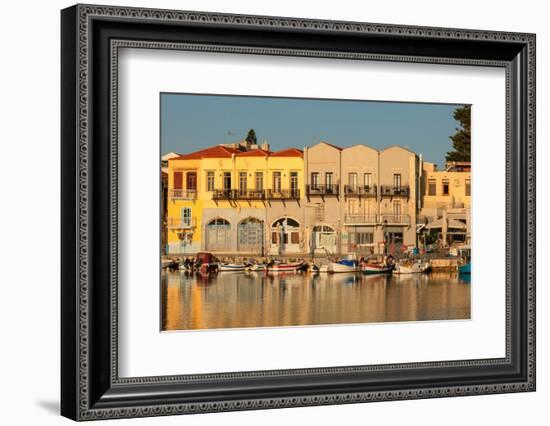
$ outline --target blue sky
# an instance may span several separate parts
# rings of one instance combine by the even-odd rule
[[[425,160],[443,166],[446,152],[452,149],[451,137],[459,123],[452,117],[453,111],[460,105],[359,101],[253,97],[243,96],[195,95],[162,93],[161,98],[161,153],[175,152],[185,153],[222,143],[227,143],[244,139],[251,127],[255,130],[259,142],[266,140],[270,143],[272,150],[294,147],[302,149],[322,140],[343,147],[361,143],[380,149],[393,145],[401,145],[423,155]]]

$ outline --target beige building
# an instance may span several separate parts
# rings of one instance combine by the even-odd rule
[[[333,253],[358,253],[363,254],[400,251],[406,246],[413,246],[417,245],[416,230],[417,205],[420,195],[418,190],[420,161],[416,154],[402,147],[395,146],[379,151],[365,145],[360,144],[343,149],[325,142],[321,142],[304,150],[304,163],[306,179],[306,227],[310,236],[310,251],[315,252],[327,250]]]

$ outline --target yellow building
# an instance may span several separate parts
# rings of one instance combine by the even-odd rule
[[[464,163],[461,167],[451,164],[447,165],[446,170],[440,170],[432,163],[424,162],[423,167],[423,179],[424,185],[420,209],[420,216],[424,218],[426,230],[433,230],[439,232],[443,244],[447,245],[457,241],[470,243],[470,217],[471,195],[471,175],[469,163]]]
[[[272,252],[298,252],[304,235],[294,233],[300,232],[300,218],[292,218],[293,207],[299,206],[303,190],[303,162],[301,150],[291,149],[275,152],[259,149],[238,149],[234,147],[220,145],[170,159],[168,169],[168,187],[167,225],[168,231],[167,254],[191,254],[201,250],[231,254],[238,252],[256,254]],[[285,221],[283,232],[275,217],[278,213]],[[299,226],[289,226],[289,220],[294,225],[295,219]],[[271,235],[272,229],[281,234]]]

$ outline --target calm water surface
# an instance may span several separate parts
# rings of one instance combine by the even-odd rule
[[[470,319],[470,283],[455,273],[440,273],[401,275],[326,274],[286,274],[270,275],[248,272],[224,272],[210,278],[188,276],[183,272],[162,272],[162,325],[164,330],[177,330],[310,325],[433,320]]]

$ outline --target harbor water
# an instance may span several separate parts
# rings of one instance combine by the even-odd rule
[[[471,314],[471,297],[469,276],[462,276],[455,272],[434,272],[426,274],[394,275],[365,275],[361,273],[321,274],[269,274],[254,272],[222,272],[212,276],[188,275],[182,271],[163,270],[161,278],[162,306],[162,330],[187,330],[293,326],[413,321],[469,319]]]

